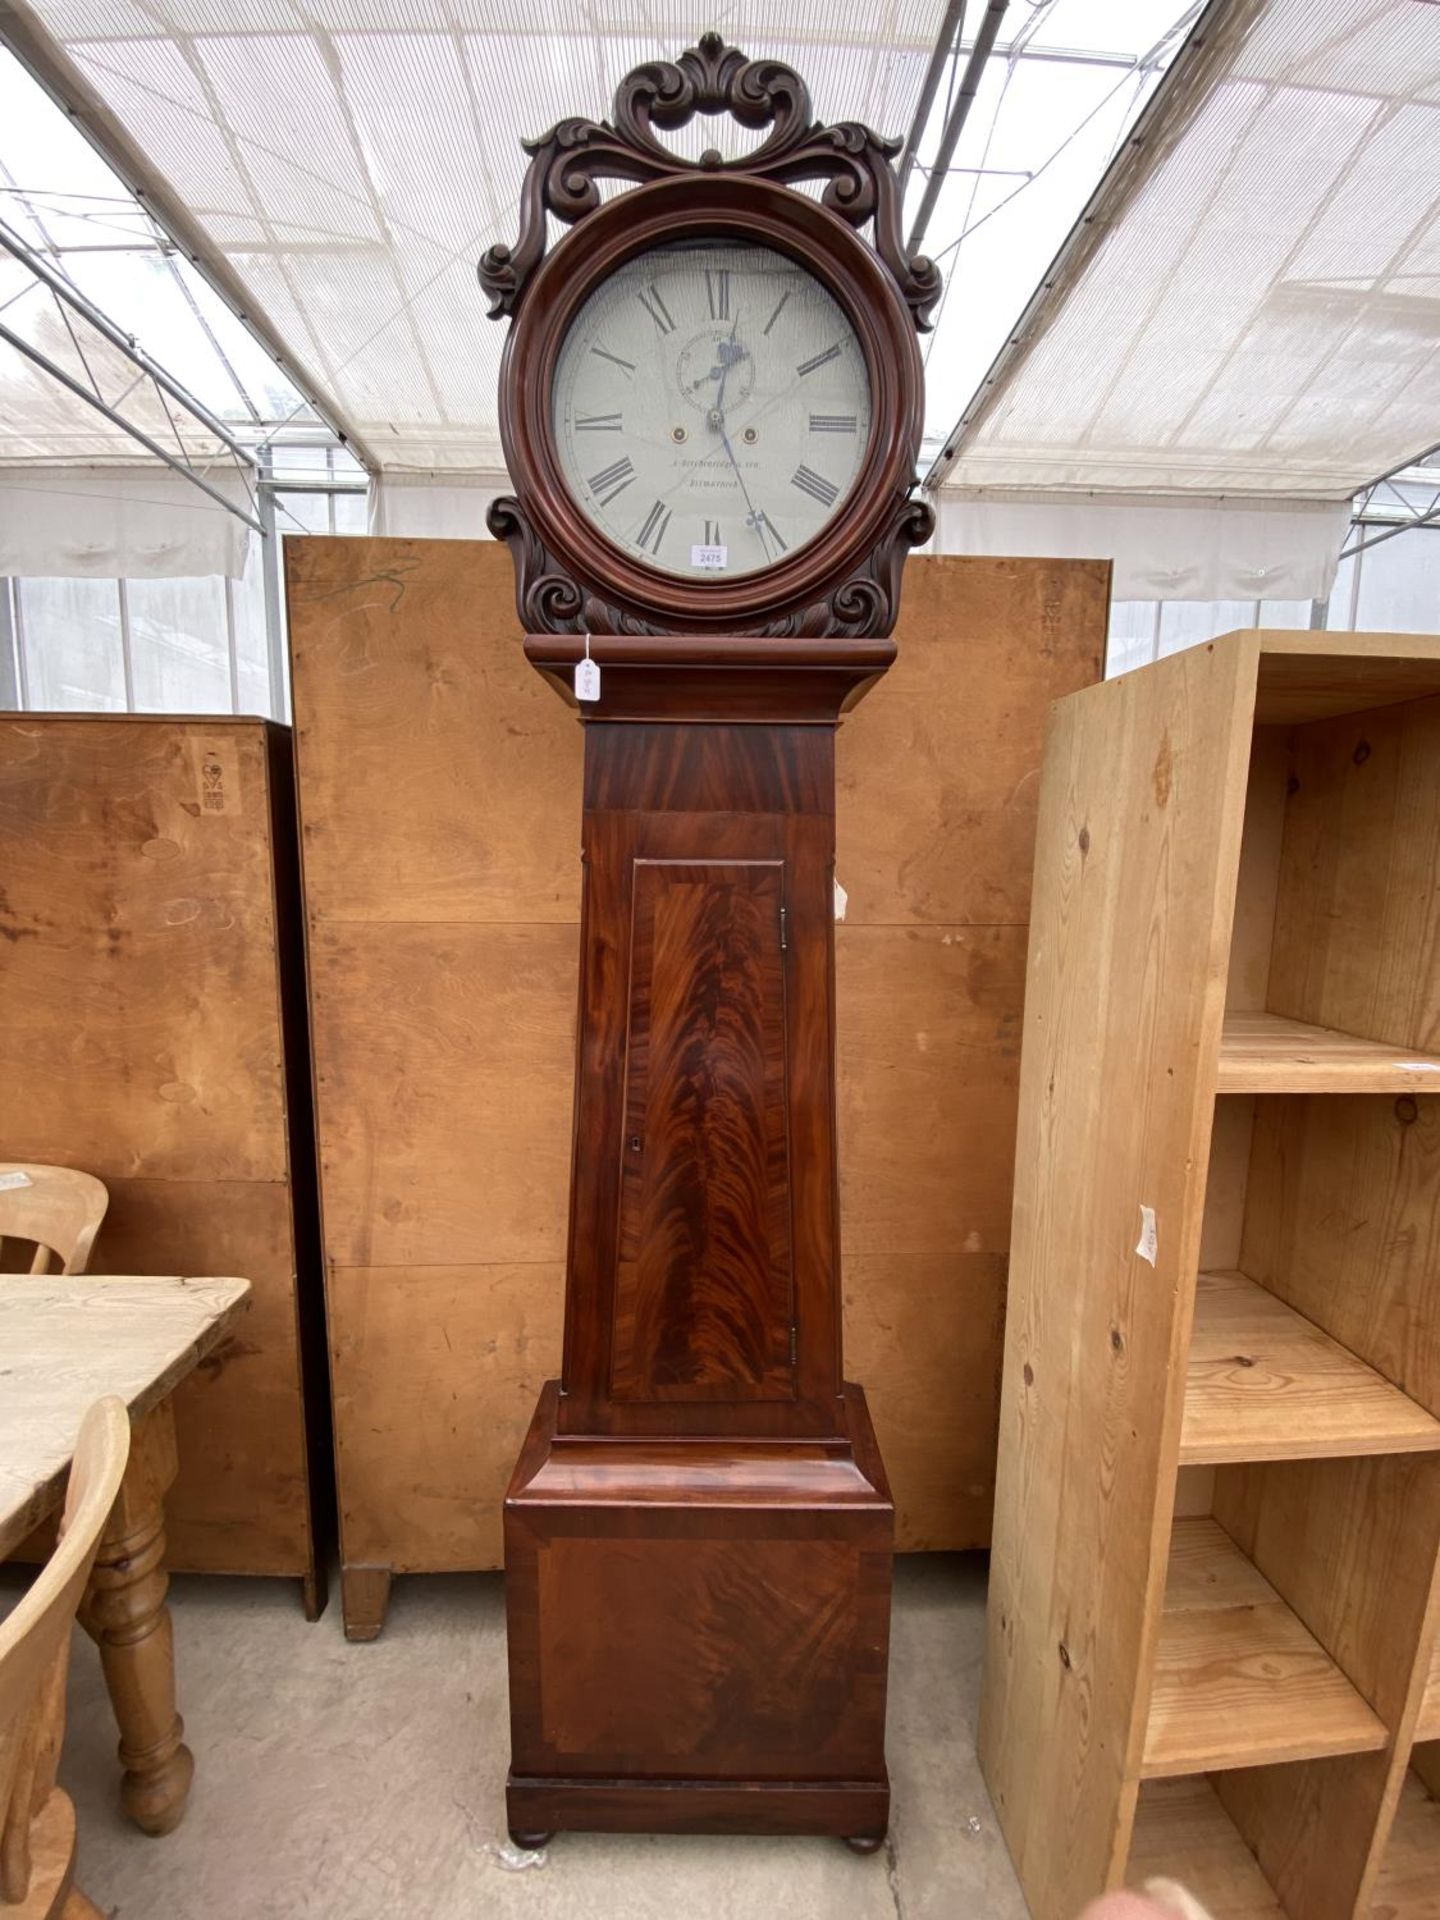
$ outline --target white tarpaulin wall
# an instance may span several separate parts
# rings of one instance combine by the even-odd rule
[[[938,520],[934,545],[939,552],[1059,558],[1109,558],[1113,561],[1112,598],[1116,601],[1324,600],[1330,592],[1350,521],[1350,502],[1225,501],[1065,496],[972,496],[942,488],[937,497]]]
[[[1346,496],[1440,440],[1440,6],[1407,0],[1240,0],[1217,17],[1206,43],[1155,110],[1156,134],[1102,187],[1097,215],[1033,308],[1020,340],[949,443],[958,453],[944,477],[965,487]]]
[[[988,497],[978,498],[943,489],[936,498],[937,524],[931,550],[940,553],[1111,559],[1114,567],[1112,594],[1115,601],[1324,600],[1330,591],[1350,519],[1349,503],[1249,502]],[[372,484],[369,532],[406,537],[484,538],[486,507],[509,483],[499,474],[443,477],[383,476]]]
[[[157,464],[148,467],[39,469],[0,467],[0,577],[175,579],[217,575],[237,580],[244,574],[252,529],[242,519],[211,499],[186,478]],[[241,475],[211,471],[207,480],[242,510],[251,511],[250,490]]]

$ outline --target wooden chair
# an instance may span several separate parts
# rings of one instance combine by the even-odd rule
[[[96,1402],[85,1416],[75,1450],[59,1541],[54,1553],[13,1611],[0,1624],[0,1920],[100,1920],[99,1910],[72,1885],[75,1848],[75,1813],[68,1795],[56,1785],[56,1768],[63,1737],[65,1692],[72,1623],[87,1584],[102,1531],[116,1500],[130,1449],[130,1422],[124,1401],[112,1395]]]
[[[108,1205],[108,1191],[98,1178],[72,1169],[38,1164],[0,1162],[0,1248],[7,1237],[35,1243],[36,1251],[29,1270],[34,1274],[52,1271],[52,1257],[58,1257],[64,1274],[84,1274],[92,1247]]]

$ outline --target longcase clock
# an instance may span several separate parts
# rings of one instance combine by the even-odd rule
[[[856,124],[819,126],[797,73],[706,39],[675,62],[642,65],[620,84],[611,123],[568,118],[531,147],[519,240],[480,263],[493,316],[511,318],[501,377],[501,429],[516,494],[494,504],[490,527],[512,547],[527,657],[579,708],[585,725],[582,945],[563,1372],[543,1392],[505,1502],[512,1720],[510,1831],[529,1846],[562,1829],[820,1833],[878,1847],[889,1817],[883,1742],[894,1512],[861,1389],[843,1381],[835,1123],[833,939],[834,749],[838,719],[887,670],[905,553],[930,533],[930,509],[911,496],[923,395],[917,340],[940,289],[932,263],[903,254],[892,144]],[[721,113],[763,136],[742,159],[680,158],[657,134]],[[547,252],[549,217],[571,229]]]

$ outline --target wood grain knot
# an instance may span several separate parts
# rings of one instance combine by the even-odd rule
[[[1419,1117],[1418,1101],[1411,1095],[1402,1095],[1395,1100],[1394,1107],[1395,1118],[1403,1125],[1413,1124]]]
[[[1353,762],[1357,767],[1365,764],[1371,756],[1372,750],[1370,743],[1363,739],[1357,743],[1352,755]]]
[[[1058,1645],[1059,1658],[1063,1667],[1068,1671],[1072,1669],[1072,1659],[1068,1648],[1062,1640]]]
[[[1087,826],[1082,826],[1078,836],[1078,845],[1082,856],[1087,855],[1091,844],[1091,837]]]
[[[1032,1365],[1027,1361],[1022,1368],[1022,1376],[1026,1386],[1031,1386],[1034,1382],[1034,1371]]]

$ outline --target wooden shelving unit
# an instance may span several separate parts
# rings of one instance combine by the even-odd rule
[[[1242,1272],[1200,1273],[1188,1359],[1179,1460],[1182,1465],[1440,1450],[1440,1421],[1328,1334]]]
[[[1200,1518],[1177,1521],[1172,1536],[1168,1578],[1153,1675],[1141,1770],[1146,1778],[1186,1775],[1255,1763],[1291,1761],[1375,1750],[1386,1746],[1387,1729],[1305,1625],[1216,1521]]]
[[[1437,1643],[1417,1722],[1415,1737],[1417,1742],[1440,1741],[1440,1643]]]
[[[1187,1883],[1221,1920],[1440,1920],[1440,677],[1440,638],[1242,632],[1059,702],[1045,753],[1031,938],[981,1760],[1035,1920],[1068,1920],[1099,1891],[1163,1874]]]
[[[1233,1825],[1210,1784],[1202,1777],[1149,1781],[1140,1791],[1130,1850],[1130,1871],[1137,1884],[1155,1876],[1178,1880],[1198,1896],[1213,1912],[1226,1914],[1228,1920],[1285,1920],[1276,1894]]]
[[[1227,1013],[1223,1024],[1217,1092],[1242,1094],[1320,1092],[1349,1093],[1417,1093],[1440,1090],[1440,1058],[1268,1013]]]

